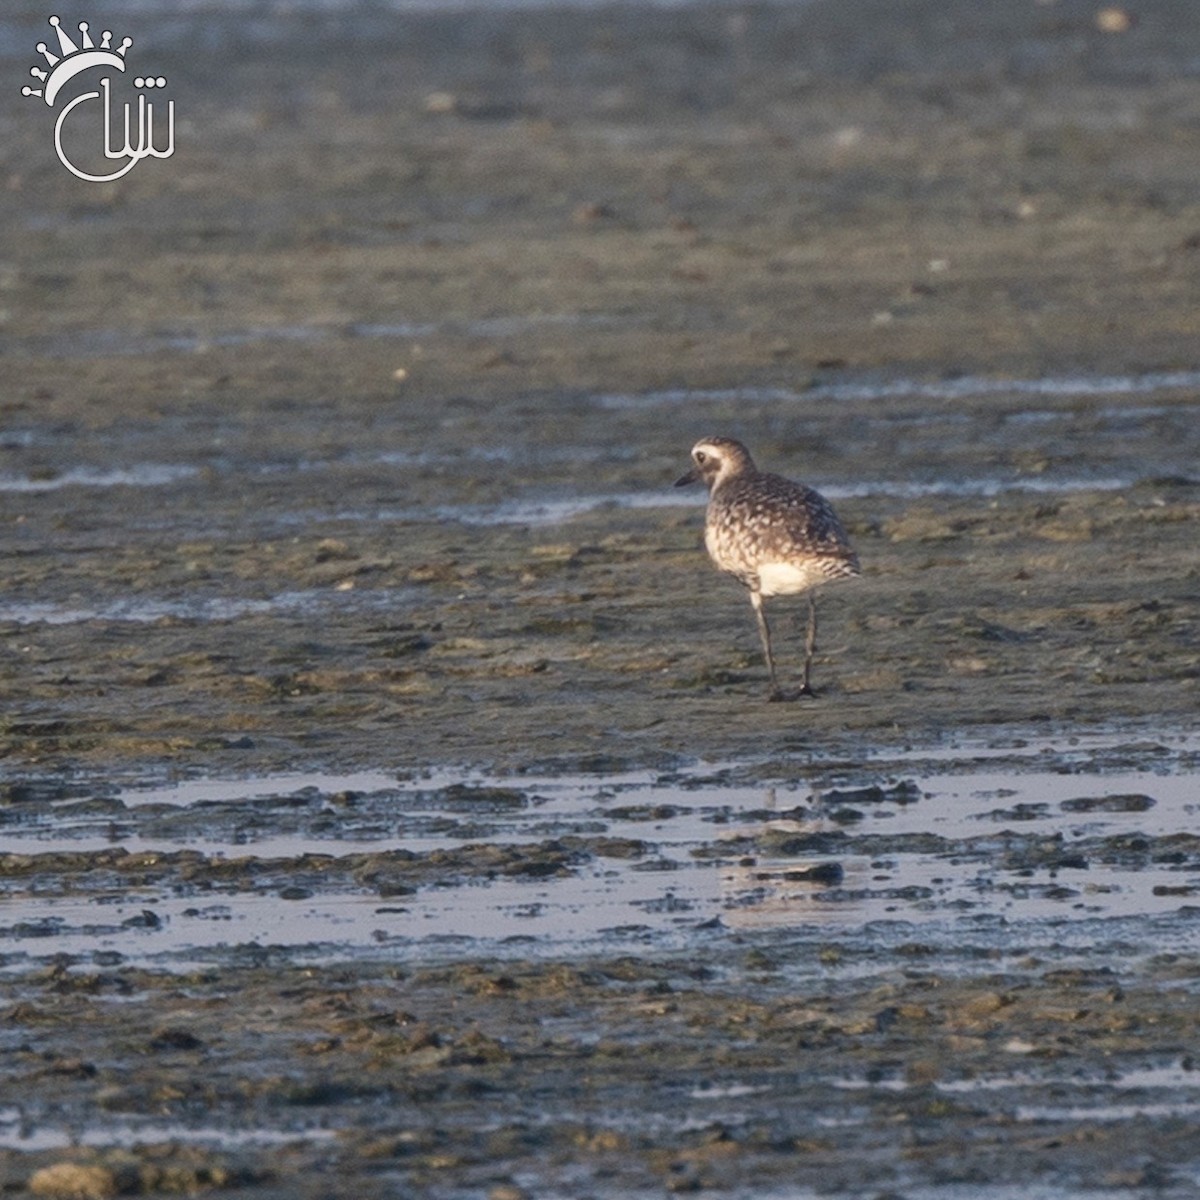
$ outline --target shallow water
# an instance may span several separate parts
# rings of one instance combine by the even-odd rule
[[[319,426],[310,431],[320,451],[306,454],[270,440],[274,434],[180,421],[169,441],[189,449],[184,462],[166,459],[160,437],[172,429],[147,426],[96,435],[91,457],[71,425],[26,423],[2,434],[9,461],[0,476],[0,492],[34,506],[39,496],[105,494],[123,509],[122,529],[188,535],[188,511],[205,512],[193,535],[239,534],[251,519],[260,536],[306,530],[319,522],[386,527],[433,522],[471,526],[556,527],[609,511],[668,511],[702,505],[702,491],[670,488],[676,464],[640,467],[646,449],[636,441],[612,444],[591,428],[615,408],[684,407],[694,434],[698,422],[741,425],[750,411],[771,422],[790,407],[803,411],[817,448],[803,457],[804,478],[833,500],[885,503],[941,498],[984,499],[1026,495],[1059,498],[1191,480],[1196,404],[1187,395],[1200,377],[1188,371],[1122,376],[1067,375],[1009,379],[969,377],[952,380],[887,377],[818,382],[807,388],[684,389],[623,395],[596,393],[563,398],[577,408],[582,424],[575,434],[523,441],[489,435],[485,444],[466,443],[442,430],[413,444],[405,427],[385,433],[387,446],[333,442]],[[237,514],[236,525],[210,510],[228,491],[251,486],[260,502]],[[979,456],[968,448],[989,443],[1001,428],[1009,448],[1003,456]],[[881,444],[904,444],[907,452],[864,466]],[[146,493],[176,496],[164,510],[138,499]],[[1074,452],[1081,436],[1094,446],[1087,459]],[[687,436],[681,436],[679,465],[685,460]],[[1062,407],[1029,407],[1038,398]],[[322,505],[326,492],[339,499]]]
[[[89,622],[147,623],[165,621],[210,622],[230,622],[247,615],[314,616],[331,611],[399,611],[411,596],[403,589],[347,589],[328,588],[290,591],[263,598],[191,595],[174,598],[139,595],[98,603],[60,604],[40,601],[0,603],[0,621],[23,625],[59,625]]]
[[[1082,946],[1129,921],[1146,924],[1146,953],[1195,943],[1200,898],[1200,846],[1194,834],[1200,802],[1196,738],[1177,733],[1145,744],[1109,739],[919,750],[856,766],[822,763],[773,779],[753,764],[704,764],[682,771],[604,776],[491,777],[450,771],[400,780],[384,769],[343,774],[300,773],[247,779],[192,779],[143,787],[73,787],[56,798],[18,789],[0,813],[0,853],[35,857],[36,873],[7,873],[0,936],[10,970],[44,954],[117,955],[132,961],[190,962],[224,946],[291,948],[324,959],[378,953],[463,958],[509,953],[574,956],[624,944],[666,948],[741,931],[893,939],[971,937],[1001,946],[1049,937],[1063,947]],[[97,858],[115,851],[163,856],[159,886],[125,884]],[[197,884],[170,865],[181,850],[212,865],[213,877]],[[389,895],[363,882],[364,855],[403,885]]]
[[[162,1142],[229,1147],[277,1145],[329,1139],[335,1136],[332,1132],[313,1127],[297,1127],[293,1132],[265,1129],[239,1130],[224,1128],[191,1127],[177,1122],[140,1122],[123,1125],[118,1122],[105,1122],[92,1128],[64,1128],[48,1123],[32,1128],[25,1127],[23,1115],[18,1109],[0,1110],[0,1148],[13,1148],[25,1151],[54,1150],[83,1146],[109,1147],[118,1146],[129,1148]]]
[[[199,471],[194,467],[180,464],[134,463],[127,466],[108,470],[82,466],[66,470],[47,477],[0,476],[0,492],[25,493],[37,493],[65,488],[154,487],[169,485],[195,477]]]
[[[1173,371],[1123,375],[1096,375],[1078,374],[1022,379],[1007,379],[968,375],[946,380],[888,379],[861,382],[823,383],[801,390],[785,388],[674,389],[636,394],[610,393],[596,398],[600,406],[616,409],[649,407],[661,405],[740,402],[775,403],[857,401],[879,401],[916,398],[950,400],[989,396],[1079,397],[1094,396],[1140,396],[1170,391],[1193,390],[1200,385],[1200,371]]]
[[[333,514],[297,511],[275,515],[269,523],[278,526],[303,526],[316,519],[356,522],[404,523],[418,521],[441,521],[483,526],[503,525],[549,527],[565,524],[577,517],[610,509],[648,509],[701,508],[706,501],[702,493],[665,490],[514,499],[491,505],[440,505],[422,508],[343,509]],[[908,499],[937,496],[992,497],[1011,492],[1025,492],[1051,496],[1090,491],[1117,491],[1135,486],[1140,481],[1132,477],[1067,477],[1059,478],[986,478],[924,482],[893,480],[821,483],[821,491],[831,500],[862,497],[892,497]],[[125,486],[152,487],[196,475],[194,468],[169,468],[139,463],[127,469],[104,472],[81,468],[47,480],[0,479],[0,491],[39,492],[61,488]],[[10,617],[21,621],[35,617]],[[320,469],[315,463],[306,469]],[[0,620],[7,615],[0,609]]]

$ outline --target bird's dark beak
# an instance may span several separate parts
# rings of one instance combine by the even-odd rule
[[[699,482],[699,475],[694,469],[675,481],[674,486],[680,487]]]

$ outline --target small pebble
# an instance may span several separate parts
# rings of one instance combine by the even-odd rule
[[[516,1185],[508,1184],[500,1184],[491,1188],[488,1193],[488,1200],[528,1200],[528,1193]]]
[[[1098,11],[1095,18],[1096,27],[1102,32],[1111,33],[1121,33],[1126,32],[1133,26],[1133,18],[1127,11],[1119,7],[1107,7]]]
[[[573,222],[578,225],[584,225],[613,215],[612,211],[606,206],[598,202],[591,201],[581,203],[573,210],[572,217]]]
[[[104,1200],[117,1194],[117,1183],[111,1171],[98,1165],[87,1165],[65,1162],[40,1169],[29,1179],[28,1190],[34,1196],[55,1198],[59,1200]]]

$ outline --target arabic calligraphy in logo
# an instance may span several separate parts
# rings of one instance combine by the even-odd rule
[[[90,182],[106,182],[120,178],[146,157],[169,158],[174,152],[174,100],[167,102],[167,134],[162,147],[156,145],[154,104],[142,92],[165,87],[168,80],[161,76],[137,76],[132,85],[139,90],[134,112],[128,102],[123,104],[123,120],[117,120],[119,142],[113,145],[113,114],[110,79],[106,75],[99,80],[99,90],[80,93],[65,104],[55,123],[55,148],[61,162],[74,175]],[[127,35],[114,50],[111,31],[103,31],[99,47],[92,40],[87,22],[79,22],[80,45],[62,29],[59,16],[50,16],[47,21],[57,32],[60,54],[53,53],[43,41],[35,47],[47,61],[48,71],[34,65],[29,73],[43,84],[42,88],[22,87],[22,96],[41,98],[52,109],[69,80],[92,68],[126,70],[125,55],[134,42]],[[105,160],[123,161],[123,165],[108,173],[93,173],[78,165],[79,143],[87,126],[79,120],[97,100],[102,108],[102,147]],[[99,133],[98,121],[91,130]]]

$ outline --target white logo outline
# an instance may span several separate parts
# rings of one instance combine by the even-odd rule
[[[81,93],[67,103],[55,121],[54,144],[59,161],[75,176],[88,182],[109,182],[121,177],[146,157],[167,158],[174,154],[175,100],[168,101],[166,148],[155,147],[153,103],[140,93],[137,98],[136,138],[131,138],[131,112],[128,102],[123,105],[124,144],[114,148],[112,141],[111,83],[107,75],[100,80],[100,90]],[[99,48],[93,43],[86,20],[78,23],[81,44],[77,45],[62,28],[60,18],[54,14],[47,19],[57,33],[61,55],[56,55],[41,41],[35,46],[50,68],[49,73],[36,65],[30,68],[30,75],[43,82],[44,88],[22,87],[24,97],[40,97],[52,109],[65,84],[86,70],[96,67],[125,71],[125,56],[134,39],[126,36],[114,50],[111,45],[112,33],[108,30],[103,31]],[[111,160],[128,159],[123,166],[108,174],[91,174],[70,161],[63,144],[63,129],[68,117],[83,104],[96,100],[103,100],[104,158]],[[154,89],[166,86],[166,77],[140,76],[132,81],[136,88]]]

